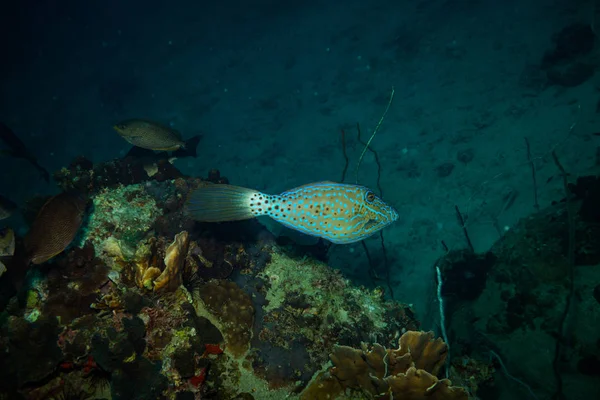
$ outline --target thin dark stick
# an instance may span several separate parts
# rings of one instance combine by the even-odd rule
[[[349,163],[349,159],[347,154],[346,143],[346,135],[344,130],[342,128],[341,133],[341,142],[343,155],[345,162],[344,168],[343,169],[342,176],[340,181],[342,184],[345,180],[346,175]]]
[[[450,253],[448,252],[450,251],[447,245],[444,240],[441,240],[441,244],[444,249],[446,253]]]
[[[555,354],[553,362],[553,367],[557,388],[553,399],[564,399],[563,388],[563,381],[560,372],[560,365],[562,356],[563,344],[565,340],[565,332],[566,321],[569,314],[574,293],[574,276],[575,254],[575,226],[573,212],[571,206],[571,193],[568,186],[568,174],[560,162],[554,150],[552,154],[554,161],[562,176],[566,199],[566,207],[568,222],[569,237],[567,258],[569,270],[568,295],[566,299],[565,306],[560,319],[559,332],[555,347]]]
[[[357,123],[357,134],[358,140],[362,145],[366,146],[366,149],[370,151],[374,156],[378,168],[377,171],[377,179],[376,183],[379,193],[380,197],[383,198],[383,191],[380,183],[381,175],[381,169],[382,169],[380,161],[378,155],[378,153],[369,146],[368,147],[367,143],[363,142],[361,138],[361,132],[359,123]]]
[[[389,289],[391,298],[394,299],[394,292],[391,284],[390,275],[389,260],[388,262],[387,250],[385,245],[385,241],[383,231],[379,231],[382,252],[384,260],[386,278],[386,282],[388,289]]]
[[[360,125],[361,124],[357,123],[357,136],[358,142],[364,145],[366,149],[370,151],[374,156],[377,166],[377,179],[376,184],[379,192],[379,196],[383,199],[383,191],[380,183],[382,166],[377,152],[371,148],[369,144],[362,141],[361,136],[361,132]],[[383,231],[379,232],[382,251],[384,262],[386,280],[386,284],[390,292],[391,299],[394,299],[394,294],[391,283],[390,276],[390,267],[386,249],[384,235]],[[366,247],[363,240],[363,245],[366,251]]]
[[[374,265],[368,248],[364,240],[361,243],[366,255],[368,261],[369,267],[369,274],[371,278],[374,282],[380,279],[374,267]]]
[[[538,201],[537,183],[536,174],[536,169],[531,155],[530,144],[528,138],[523,138],[525,139],[527,154],[527,158],[531,168],[533,184],[534,198],[534,207],[538,212],[540,208]]]
[[[464,235],[468,245],[469,250],[474,253],[474,248],[473,246],[466,227],[463,216],[460,211],[457,205],[455,205],[455,209],[458,221],[460,226],[462,227]]]

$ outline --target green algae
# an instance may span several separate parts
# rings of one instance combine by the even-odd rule
[[[327,265],[311,258],[295,259],[276,251],[272,256],[272,260],[259,275],[270,284],[266,297],[268,304],[263,307],[266,313],[288,305],[291,295],[298,294],[305,299],[306,307],[303,314],[319,315],[334,323],[345,325],[354,323],[365,316],[376,330],[386,328],[384,302],[380,291],[367,289],[363,287],[355,287],[337,271],[332,269]]]
[[[93,197],[93,206],[81,240],[81,245],[89,240],[94,246],[97,255],[101,253],[106,246],[117,245],[125,255],[133,253],[138,242],[144,238],[150,230],[156,219],[161,213],[154,198],[146,192],[144,183],[126,186],[121,185],[114,188],[108,188],[104,189]]]

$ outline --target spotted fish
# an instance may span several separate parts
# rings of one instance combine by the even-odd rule
[[[267,215],[287,227],[309,235],[322,238],[337,244],[344,244],[358,242],[374,234],[398,219],[398,212],[382,200],[369,189],[363,186],[330,182],[317,182],[286,191],[278,195],[265,194],[255,190],[231,185],[211,185],[199,188],[192,192],[187,201],[187,212],[195,220],[206,222],[217,222],[243,220]]]

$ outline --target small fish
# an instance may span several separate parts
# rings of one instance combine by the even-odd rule
[[[131,119],[119,123],[113,126],[120,136],[133,145],[144,149],[156,151],[174,151],[183,150],[187,151],[186,155],[196,157],[196,148],[201,136],[194,136],[186,142],[182,138],[181,134],[177,131],[171,128],[158,123],[147,120],[139,119]]]
[[[83,221],[87,200],[80,194],[73,192],[64,192],[49,199],[41,208],[24,240],[27,260],[34,264],[40,264],[52,258],[63,251],[73,240]]]
[[[396,210],[384,202],[369,189],[363,186],[328,182],[317,182],[286,191],[278,195],[268,195],[255,190],[230,185],[218,184],[202,187],[192,192],[187,201],[187,212],[193,219],[204,222],[217,222],[243,220],[263,216],[268,216],[290,228],[309,235],[322,238],[337,244],[344,244],[358,242],[372,235],[397,220],[399,216]]]
[[[38,171],[43,179],[48,183],[50,177],[48,171],[39,164],[36,157],[31,153],[25,145],[8,126],[1,122],[0,123],[0,138],[8,148],[1,151],[1,153],[17,158],[21,158],[26,160],[32,164]]]
[[[1,195],[0,196],[0,220],[3,220],[10,217],[14,212],[18,208],[16,204],[9,199]]]

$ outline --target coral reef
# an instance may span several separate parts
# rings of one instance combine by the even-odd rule
[[[242,356],[248,351],[252,334],[252,329],[254,317],[254,308],[250,296],[241,289],[236,283],[223,280],[212,280],[200,286],[198,292],[198,301],[195,303],[197,315],[206,317],[217,327],[225,339],[225,348],[226,352],[237,358]]]
[[[14,255],[15,247],[15,235],[13,230],[9,228],[0,229],[0,257],[9,256]]]
[[[93,166],[83,158],[54,175],[63,189],[79,189],[91,203],[74,243],[49,263],[42,262],[27,271],[23,282],[4,292],[8,298],[0,301],[0,344],[6,350],[0,362],[6,378],[0,384],[0,394],[13,398],[47,399],[52,398],[170,399],[203,398],[236,399],[296,399],[317,372],[326,369],[330,353],[340,374],[346,361],[361,358],[360,342],[401,343],[401,349],[388,351],[376,344],[369,353],[382,364],[376,369],[377,388],[392,393],[409,383],[412,391],[421,392],[426,382],[440,393],[451,392],[449,382],[434,377],[443,360],[444,344],[411,333],[419,326],[409,305],[384,300],[383,289],[356,287],[339,272],[307,255],[295,255],[295,249],[281,248],[260,224],[253,221],[225,224],[193,223],[182,209],[188,192],[206,183],[201,179],[183,177],[162,155],[152,160],[129,157]],[[395,363],[388,375],[380,366],[401,358],[415,364],[414,371],[406,364],[402,379],[391,376],[401,374]],[[228,182],[217,170],[211,170],[208,179],[216,184]],[[19,238],[2,245],[19,253]],[[48,199],[41,199],[30,207],[32,211]],[[373,385],[368,376],[363,383]]]
[[[459,387],[454,387],[448,379],[439,380],[436,376],[446,359],[447,347],[441,339],[433,340],[433,333],[410,331],[400,336],[398,349],[387,349],[376,343],[369,350],[365,345],[361,350],[345,346],[335,346],[330,357],[334,366],[327,371],[318,374],[301,395],[301,399],[325,399],[348,398],[349,393],[351,398],[402,399],[468,399],[467,391]]]
[[[135,251],[135,245],[146,235],[161,212],[157,205],[156,200],[146,192],[144,185],[139,184],[128,186],[120,185],[112,189],[104,188],[97,195],[93,196],[93,208],[84,232],[81,236],[81,242],[90,241],[98,253],[102,252],[115,253],[117,247],[122,254],[132,255]]]
[[[109,188],[119,185],[128,185],[137,184],[147,181],[162,182],[184,176],[171,163],[167,157],[150,160],[136,157],[128,157],[94,165],[92,162],[83,157],[79,157],[68,166],[54,173],[54,179],[63,190],[76,190],[82,193],[93,193],[105,188]]]
[[[2,260],[3,257],[10,257],[14,255],[15,247],[15,238],[14,231],[8,228],[0,229],[0,277],[8,270]]]
[[[488,399],[493,398],[492,390],[495,383],[494,377],[496,370],[493,364],[488,360],[487,362],[464,355],[453,359],[450,368],[450,375],[454,384],[466,388],[471,398],[477,398]]]
[[[135,281],[139,287],[157,291],[165,290],[174,291],[182,284],[182,275],[184,267],[184,263],[188,255],[189,245],[189,235],[186,230],[175,235],[174,241],[166,247],[160,245],[161,240],[155,240],[152,238],[149,240],[150,246],[143,246],[137,249],[143,249],[141,253],[136,254],[135,269]],[[161,263],[159,257],[162,252],[164,248],[164,256]]]
[[[384,301],[381,289],[370,290],[363,287],[355,287],[337,271],[333,270],[325,264],[308,257],[298,259],[291,257],[281,250],[274,249],[271,260],[258,275],[263,285],[257,296],[264,295],[263,305],[259,313],[263,323],[257,337],[263,344],[259,345],[259,356],[268,360],[267,364],[278,363],[272,353],[281,355],[280,351],[293,349],[301,342],[307,358],[295,369],[304,370],[303,364],[316,366],[326,361],[326,357],[334,344],[359,345],[361,341],[395,341],[406,329],[414,329],[418,326],[411,317],[412,313],[408,306]]]

